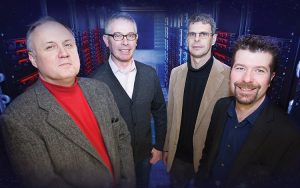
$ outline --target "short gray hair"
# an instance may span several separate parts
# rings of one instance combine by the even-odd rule
[[[105,24],[105,33],[110,34],[109,32],[111,32],[110,29],[110,24],[114,21],[120,19],[122,19],[130,22],[134,25],[134,29],[137,34],[137,25],[134,19],[127,13],[123,12],[118,12],[120,13],[115,13],[109,17]]]
[[[42,25],[48,22],[56,22],[62,25],[74,36],[73,31],[67,26],[59,22],[52,17],[48,16],[44,16],[46,17],[42,17],[36,21],[29,25],[29,28],[26,35],[26,44],[28,51],[32,51],[32,47],[31,44],[32,46],[31,35],[32,33],[37,27]]]
[[[216,24],[214,20],[211,16],[212,15],[202,13],[200,14],[195,14],[190,17],[188,21],[188,27],[192,24],[198,22],[200,22],[204,24],[209,24],[211,27],[212,33],[215,34],[216,30]]]

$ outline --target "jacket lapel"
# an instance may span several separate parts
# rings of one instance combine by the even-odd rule
[[[255,123],[255,124],[250,133],[245,143],[237,157],[229,177],[229,180],[234,177],[237,177],[239,173],[240,174],[242,169],[243,169],[245,164],[249,163],[250,160],[256,155],[256,151],[259,147],[264,141],[267,137],[267,136],[270,132],[272,127],[270,125],[269,127],[269,122],[273,120],[274,118],[274,112],[270,104],[266,108],[258,118]]]
[[[40,107],[48,112],[48,116],[47,121],[49,125],[56,129],[59,132],[64,135],[71,141],[76,145],[80,147],[85,151],[92,155],[93,157],[102,162],[100,158],[95,150],[92,146],[89,141],[85,136],[80,129],[72,119],[63,109],[56,101],[56,100],[42,84],[38,79],[37,87],[36,86],[35,90],[37,97],[38,103]]]
[[[139,98],[144,97],[142,93],[141,92],[145,87],[144,83],[145,83],[149,82],[145,79],[147,79],[147,74],[148,74],[142,66],[140,62],[136,61],[135,60],[136,72],[137,70],[134,85],[133,93],[132,95],[132,99],[133,101],[137,101]]]
[[[144,74],[140,72],[142,71],[138,62],[136,61],[135,60],[136,71],[136,75],[134,85],[132,96],[132,100],[135,101],[138,96],[138,92],[140,87],[140,83],[143,83],[142,79],[143,79],[142,75]],[[125,92],[127,96],[128,96],[126,92]]]
[[[187,64],[184,64],[184,66],[180,67],[180,69],[177,74],[178,74],[176,77],[177,80],[173,81],[177,84],[175,84],[173,94],[174,92],[174,103],[175,115],[174,113],[175,118],[174,122],[176,122],[176,127],[178,130],[179,131],[175,131],[179,134],[176,136],[179,136],[180,126],[181,124],[182,112],[183,98],[185,85],[187,74],[188,69]]]
[[[208,160],[208,169],[212,169],[216,158],[219,150],[219,145],[221,141],[227,118],[227,110],[232,100],[230,99],[228,99],[228,100],[224,105],[220,107],[224,112],[218,113],[218,118],[213,120],[212,120],[211,124],[212,126],[208,128],[213,130],[211,131],[214,137],[210,137],[209,143],[205,143],[208,144],[210,147],[211,145],[211,152],[209,153]]]
[[[214,61],[208,79],[203,95],[200,106],[199,108],[196,122],[194,132],[196,132],[199,127],[201,123],[200,123],[203,119],[204,118],[211,118],[209,117],[204,117],[204,115],[206,111],[211,104],[210,104],[212,100],[216,94],[224,79],[224,75],[222,74],[221,74],[224,69],[216,63],[215,64],[215,59]]]
[[[94,86],[92,87],[84,82],[83,82],[80,78],[79,83],[84,94],[97,120],[101,134],[103,138],[108,155],[113,166],[114,168],[117,161],[116,157],[118,155],[114,149],[114,140],[111,139],[115,137],[112,130],[111,125],[111,115],[107,113],[106,114],[108,108],[110,107],[106,105],[107,103],[107,98],[99,95],[93,94],[95,95],[90,95],[89,93],[95,91]],[[98,157],[101,162],[103,163],[102,159]],[[113,170],[116,171],[116,169]],[[97,88],[100,89],[102,88]]]

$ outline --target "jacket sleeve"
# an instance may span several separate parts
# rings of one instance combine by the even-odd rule
[[[1,126],[3,137],[4,139],[8,157],[15,172],[22,182],[26,187],[71,187],[68,183],[57,174],[54,169],[45,144],[42,139],[26,126],[24,125],[25,121],[20,114],[11,109],[10,113],[6,114],[1,117]]]
[[[167,118],[166,106],[164,98],[158,77],[156,74],[155,70],[153,74],[155,85],[154,97],[151,103],[151,112],[154,120],[156,137],[156,142],[154,146],[156,149],[162,151],[164,145],[166,132]]]
[[[172,126],[173,112],[174,99],[173,92],[174,84],[174,80],[176,76],[174,70],[175,70],[174,68],[171,72],[169,84],[168,95],[167,112],[167,131],[164,146],[164,151],[168,152],[169,150],[169,141],[170,131]]]
[[[118,145],[121,161],[121,174],[120,172],[121,178],[120,183],[120,187],[129,187],[127,188],[135,187],[135,171],[133,159],[133,155],[130,140],[131,142],[130,134],[127,128],[127,126],[125,122],[121,116],[120,117],[120,130],[118,135],[117,136],[119,137],[119,141]]]
[[[276,183],[274,187],[278,186],[279,185],[283,187],[288,185],[291,187],[299,187],[300,185],[300,134],[300,129],[298,128],[295,132],[293,141],[292,141],[282,159],[278,168],[279,170],[280,168],[280,172],[277,179],[278,182],[274,182]],[[292,135],[292,134],[293,133],[289,134]]]

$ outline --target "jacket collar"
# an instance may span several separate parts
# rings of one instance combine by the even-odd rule
[[[222,74],[221,74],[224,70],[223,66],[216,62],[215,58],[208,78],[201,102],[201,104],[198,111],[198,114],[195,126],[195,132],[199,127],[200,125],[203,120],[203,118],[208,118],[203,116],[207,113],[204,113],[208,108],[211,104],[212,105],[211,103],[217,93],[223,82],[225,78],[226,77]]]
[[[37,97],[38,105],[44,110],[48,112],[48,116],[46,120],[50,126],[51,126],[59,132],[64,135],[72,142],[76,145],[80,147],[85,151],[92,155],[95,158],[102,163],[104,163],[98,154],[89,141],[85,136],[80,129],[73,120],[63,109],[58,103],[54,97],[43,85],[39,79],[35,86],[35,92]],[[87,85],[79,79],[78,81],[87,100],[92,109],[96,116],[99,123],[99,115],[98,110],[93,109],[93,103],[97,101],[91,101],[90,95],[86,93],[87,91],[86,89]],[[104,116],[101,114],[100,119]],[[106,147],[109,148],[109,146]]]

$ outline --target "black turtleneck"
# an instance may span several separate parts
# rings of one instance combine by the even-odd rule
[[[203,66],[198,69],[194,69],[191,64],[190,59],[187,63],[188,69],[185,85],[183,100],[182,115],[180,133],[176,155],[175,157],[187,162],[193,163],[193,136],[194,130],[199,108],[205,88],[213,62],[213,57],[211,57]]]

